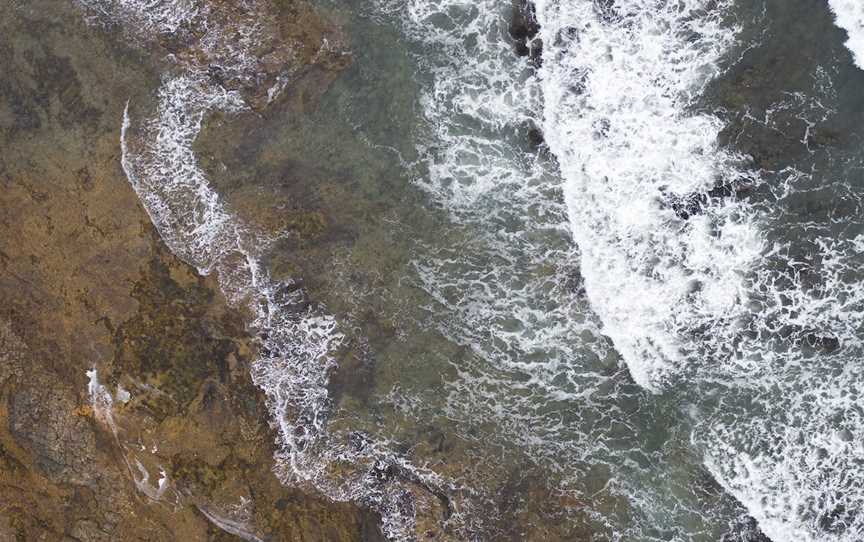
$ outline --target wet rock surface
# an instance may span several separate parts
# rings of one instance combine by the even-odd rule
[[[146,101],[160,82],[156,57],[126,45],[126,38],[116,29],[93,29],[71,1],[9,2],[0,7],[0,52],[7,62],[0,80],[0,540],[378,540],[377,520],[370,512],[283,487],[273,474],[273,438],[262,397],[247,373],[254,349],[244,327],[246,316],[227,306],[213,277],[204,278],[165,249],[120,167],[119,130],[126,98]],[[304,3],[284,1],[266,23],[287,41],[306,43],[300,65],[314,56],[327,25]],[[339,60],[296,72],[305,95],[319,92],[334,76]],[[92,390],[110,399],[110,409],[93,402]],[[295,92],[292,103],[313,107]],[[159,47],[183,49],[182,44],[165,42]],[[301,226],[317,225],[314,215]],[[226,79],[224,85],[243,85]]]
[[[509,28],[509,33],[512,40],[515,54],[521,57],[527,57],[533,67],[539,68],[542,63],[543,40],[538,37],[540,26],[536,17],[536,9],[533,3],[527,0],[513,0]]]
[[[513,0],[510,24],[509,25],[509,33],[514,42],[514,50],[518,56],[529,56],[533,59],[539,60],[540,54],[540,44],[539,40],[535,39],[540,30],[540,26],[536,17],[536,9],[533,3],[527,0]]]

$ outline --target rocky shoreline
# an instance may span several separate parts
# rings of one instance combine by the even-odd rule
[[[383,540],[382,516],[391,511],[420,539],[461,539],[455,521],[496,519],[470,533],[495,539],[589,539],[586,502],[550,491],[546,472],[526,461],[525,467],[477,466],[473,478],[489,480],[489,500],[466,514],[458,487],[438,481],[463,477],[472,447],[449,433],[445,420],[394,433],[406,439],[376,447],[374,428],[398,417],[372,399],[389,380],[400,381],[381,346],[407,334],[374,291],[395,290],[390,279],[402,277],[406,249],[380,249],[391,230],[383,222],[398,223],[398,173],[369,163],[368,180],[357,162],[371,161],[372,143],[358,141],[366,133],[336,130],[314,115],[323,95],[351,63],[337,28],[302,0],[255,1],[262,40],[252,51],[252,66],[236,62],[230,47],[245,38],[231,2],[210,0],[208,16],[227,32],[225,41],[213,42],[200,22],[180,17],[170,32],[154,32],[146,11],[127,14],[134,24],[122,26],[99,10],[100,0],[39,0],[0,7],[0,51],[11,67],[0,79],[0,447],[0,540]],[[370,413],[366,424],[334,417],[343,441],[314,440],[314,432],[331,420],[288,409],[275,430],[272,404],[249,374],[258,359],[271,357],[266,333],[250,329],[255,304],[227,299],[219,270],[205,277],[189,254],[177,250],[131,185],[120,142],[131,109],[131,153],[147,158],[148,127],[165,81],[191,71],[204,90],[237,94],[247,107],[239,114],[205,106],[189,108],[203,120],[189,146],[205,179],[239,223],[277,239],[269,253],[257,255],[292,302],[284,306],[301,315],[325,302],[336,319],[356,327],[334,351],[335,364],[322,368],[326,409]],[[365,493],[346,495],[355,503],[336,503],[314,490],[314,483],[285,485],[285,433],[299,449],[343,445],[352,458],[326,463],[323,473]],[[540,70],[543,44],[533,2],[513,0],[511,18],[503,35],[529,70]],[[720,199],[747,197],[748,186],[721,183],[706,193],[670,195],[667,203],[683,221]],[[749,70],[731,87],[717,90],[731,108],[754,100],[737,96],[755,77]],[[541,129],[530,120],[518,126],[531,150],[549,155]],[[746,149],[763,168],[773,167],[780,151],[758,140]],[[753,520],[723,539],[767,541]],[[594,4],[605,21],[616,17],[613,1],[599,0]],[[344,291],[370,291],[341,302],[333,284],[341,280]],[[437,391],[441,374],[430,374],[428,388]],[[436,336],[424,348],[450,348]],[[104,4],[123,11],[123,0],[104,0]],[[591,506],[627,506],[611,499]],[[395,130],[386,140],[410,140]],[[567,524],[574,514],[586,514],[584,521]],[[435,465],[418,475],[414,465]],[[815,346],[832,346],[814,335]],[[429,230],[441,225],[428,217]]]
[[[119,30],[95,31],[70,1],[38,1],[25,4],[13,2],[0,7],[0,50],[10,64],[0,84],[0,218],[0,458],[0,538],[11,540],[380,540],[379,519],[369,510],[284,487],[273,474],[274,440],[263,396],[248,374],[255,347],[245,328],[246,315],[228,306],[214,278],[202,276],[167,250],[126,179],[120,163],[120,130],[126,96],[145,101],[158,83],[160,58],[129,46]],[[321,39],[314,29],[326,28],[302,2],[284,2],[273,22],[294,39]],[[287,97],[301,106],[314,108],[314,96],[328,85],[338,67],[318,65],[299,75],[304,91]],[[111,399],[110,420],[94,396]]]

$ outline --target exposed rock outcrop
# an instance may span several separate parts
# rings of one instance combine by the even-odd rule
[[[86,24],[79,8],[63,0],[9,2],[0,7],[0,53],[8,61],[0,80],[0,472],[0,540],[372,540],[380,537],[374,515],[349,504],[337,504],[281,486],[273,473],[273,440],[260,391],[251,382],[247,368],[253,353],[242,314],[228,307],[213,278],[203,278],[164,248],[120,166],[119,131],[126,98],[146,101],[159,83],[159,56],[124,45],[126,36],[114,27],[99,31]],[[340,58],[321,61],[322,37],[331,30],[305,3],[285,0],[270,11],[265,24],[283,40],[302,44],[296,65],[297,91],[286,95],[291,107],[309,107],[344,64]],[[190,27],[186,44],[168,40],[156,46],[192,55],[202,35]],[[248,94],[252,104],[269,99],[220,72],[214,61],[213,77]],[[285,52],[276,44],[261,56],[276,65]]]

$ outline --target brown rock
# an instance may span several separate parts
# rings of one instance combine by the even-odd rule
[[[374,516],[349,504],[337,504],[281,486],[272,473],[273,441],[261,395],[247,376],[252,349],[244,330],[245,317],[227,306],[213,278],[204,278],[165,250],[124,176],[119,161],[119,129],[126,98],[147,101],[158,84],[158,57],[129,47],[115,29],[93,30],[71,2],[39,0],[0,5],[0,52],[7,61],[0,84],[0,540],[225,540],[247,535],[266,540],[364,540],[377,535]],[[337,36],[304,2],[282,2],[263,24],[302,45],[299,89],[325,85],[344,62],[341,53],[320,52],[323,36]],[[109,418],[91,406],[86,372],[94,367],[106,394],[114,396]],[[285,55],[276,40],[260,61],[274,82]],[[193,32],[178,41],[157,45],[193,55],[199,37]],[[212,3],[230,21],[232,3]],[[301,109],[312,102],[290,95],[286,99]],[[318,217],[297,224],[298,228],[316,228]],[[249,99],[258,104],[264,97],[253,93]],[[157,485],[164,472],[165,490]]]

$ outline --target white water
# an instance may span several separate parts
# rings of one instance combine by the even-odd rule
[[[407,35],[424,46],[417,60],[432,79],[423,97],[424,111],[436,137],[429,145],[429,176],[419,181],[460,223],[479,228],[481,236],[448,252],[434,251],[418,259],[423,285],[454,318],[441,325],[447,336],[469,347],[488,364],[461,371],[452,416],[470,409],[495,418],[511,440],[556,454],[572,453],[560,424],[549,431],[532,410],[550,391],[579,410],[618,408],[592,399],[592,390],[609,384],[591,372],[580,347],[586,343],[556,323],[561,315],[578,331],[594,318],[566,301],[540,318],[529,309],[547,296],[565,296],[562,290],[535,288],[528,261],[562,267],[567,260],[547,250],[529,232],[557,226],[557,210],[536,221],[531,205],[556,209],[554,189],[523,195],[536,185],[557,186],[533,166],[526,167],[512,143],[513,127],[523,120],[541,118],[547,143],[560,164],[570,232],[578,245],[585,288],[591,307],[637,383],[657,394],[683,389],[696,427],[692,439],[712,475],[749,510],[774,540],[858,540],[864,532],[864,520],[849,511],[860,510],[864,489],[862,472],[860,371],[861,287],[855,277],[857,240],[835,241],[811,223],[802,238],[768,242],[768,231],[783,212],[766,212],[736,197],[707,197],[716,185],[759,188],[763,175],[750,169],[747,158],[717,144],[723,121],[695,109],[706,85],[719,75],[736,40],[731,2],[617,0],[604,10],[589,0],[543,0],[536,2],[545,52],[538,78],[525,74],[504,42],[501,4],[417,0],[385,3],[384,9],[398,13]],[[812,117],[802,104],[825,97],[790,94],[761,121],[770,127],[775,111],[801,107],[802,140],[829,112]],[[803,193],[811,177],[789,166],[779,185],[769,187],[781,209],[792,196]],[[594,450],[612,445],[600,429],[579,436],[579,427],[565,425],[588,461],[602,461]],[[650,492],[641,494],[617,479],[635,507],[669,506]],[[706,196],[700,213],[683,219],[672,204],[696,194]],[[829,354],[807,350],[814,336],[839,341],[841,352]],[[508,234],[508,215],[522,212],[525,237]],[[525,362],[538,352],[536,339],[545,346],[568,345],[542,351],[551,364]],[[813,247],[803,261],[795,247],[804,241]],[[524,387],[503,379],[527,374],[531,377]],[[557,385],[563,375],[576,387],[565,390]],[[807,272],[818,273],[818,284],[808,283]]]
[[[718,148],[716,138],[723,124],[711,116],[687,112],[688,107],[718,70],[716,62],[734,39],[733,31],[723,26],[720,19],[728,3],[706,14],[702,0],[671,4],[635,1],[614,3],[622,22],[604,24],[591,2],[541,1],[536,4],[546,49],[543,70],[546,138],[561,167],[574,238],[582,251],[582,270],[592,307],[600,315],[605,333],[620,351],[637,383],[657,392],[687,364],[687,333],[698,324],[714,322],[734,310],[744,299],[742,277],[764,250],[756,226],[747,209],[729,202],[683,221],[664,200],[708,191],[718,182],[744,182],[747,175],[735,166],[741,159]]]
[[[430,171],[416,182],[447,210],[458,229],[452,239],[419,248],[416,261],[423,288],[439,303],[432,312],[440,316],[439,328],[447,337],[471,349],[473,358],[454,361],[459,371],[449,402],[448,416],[468,424],[493,420],[498,433],[488,437],[504,446],[517,445],[547,470],[555,490],[592,504],[571,512],[592,517],[592,528],[614,539],[660,540],[655,527],[663,523],[683,537],[685,521],[693,533],[717,533],[710,520],[725,504],[703,499],[692,473],[676,465],[680,458],[666,452],[654,455],[648,467],[640,451],[652,431],[669,431],[657,421],[653,405],[634,406],[644,395],[623,381],[594,315],[580,290],[578,253],[568,238],[571,228],[554,165],[527,148],[525,121],[541,122],[544,87],[525,60],[516,57],[506,32],[509,2],[414,1],[385,3],[381,8],[398,22],[414,45],[423,76],[430,78],[420,97],[431,138],[420,146]],[[570,8],[587,23],[595,21],[590,1]],[[601,488],[587,489],[584,482],[609,469]],[[719,130],[719,122],[706,122],[694,126]],[[590,154],[595,140],[578,140]],[[663,472],[662,468],[679,469],[676,473]]]
[[[721,120],[692,110],[704,87],[717,73],[736,36],[723,19],[731,3],[694,0],[671,3],[642,0],[619,1],[604,16],[590,0],[537,1],[545,48],[539,79],[514,58],[499,24],[508,7],[492,2],[415,1],[387,9],[404,10],[408,33],[452,60],[431,59],[432,86],[424,93],[423,107],[436,138],[427,144],[429,176],[420,181],[465,229],[465,240],[449,249],[430,248],[416,261],[421,283],[453,317],[437,323],[446,336],[469,347],[483,362],[462,372],[451,399],[452,417],[493,415],[508,438],[525,445],[618,469],[640,455],[625,449],[640,444],[614,432],[621,424],[633,432],[646,429],[617,411],[624,394],[595,398],[595,390],[615,382],[601,373],[606,347],[596,336],[598,323],[620,353],[635,381],[653,392],[698,394],[689,412],[696,426],[692,439],[715,478],[744,505],[773,540],[855,541],[864,533],[864,518],[854,515],[864,501],[861,371],[855,367],[864,293],[850,273],[859,243],[815,238],[810,261],[796,261],[788,246],[766,242],[767,217],[732,197],[711,202],[701,214],[682,220],[669,205],[672,199],[710,190],[717,182],[760,183],[741,157],[716,145]],[[327,432],[327,372],[341,338],[335,322],[320,307],[299,316],[290,307],[303,299],[294,285],[274,282],[259,263],[270,241],[245,227],[210,188],[191,148],[205,115],[213,111],[236,112],[246,107],[240,95],[214,86],[201,71],[187,65],[165,77],[156,111],[134,126],[128,109],[123,128],[124,169],[170,248],[205,273],[217,271],[230,300],[252,306],[267,354],[255,363],[254,379],[267,393],[279,427],[285,479],[307,481],[332,497],[370,503],[385,514],[385,526],[393,537],[409,536],[413,518],[399,509],[400,490],[378,485],[360,469],[337,482],[326,473],[334,458],[368,465],[381,460],[411,470],[432,487],[447,487],[447,482],[393,458],[382,443],[369,442],[359,452]],[[664,507],[693,507],[693,514],[705,513],[691,499],[663,495],[664,473],[654,471],[646,489],[617,475],[603,490],[626,498],[649,519],[662,524]],[[518,152],[519,125],[526,119],[542,120],[546,138],[560,165],[563,182]],[[560,411],[543,420],[534,411],[538,395],[543,405],[551,396],[581,411],[602,410],[604,420],[590,433],[560,420]],[[564,227],[579,246],[585,290],[595,314],[587,313],[581,299],[565,299],[560,283],[575,251],[559,238]],[[844,357],[806,354],[800,345],[813,331],[840,340]],[[155,10],[154,32],[172,32],[181,27],[166,11]],[[808,267],[818,270],[819,285],[806,285],[799,271]],[[802,174],[794,173],[777,199],[793,194]],[[641,523],[618,537],[649,539]],[[614,523],[622,518],[595,509],[596,521]],[[241,77],[254,63],[241,56],[234,65]],[[674,467],[675,455],[654,460],[663,468]],[[505,380],[528,374],[528,384]],[[216,42],[214,56],[230,57]],[[557,441],[569,429],[573,442]],[[576,479],[586,466],[572,464]],[[637,397],[649,412],[652,399]],[[562,188],[567,208],[555,197]]]
[[[858,0],[829,0],[829,4],[836,19],[836,24],[847,32],[848,36],[846,46],[852,53],[854,61],[859,68],[864,69],[864,4]]]
[[[864,533],[864,519],[857,515],[864,493],[860,384],[862,371],[853,360],[860,354],[861,304],[860,283],[850,276],[855,245],[822,237],[812,228],[814,250],[805,266],[818,266],[819,285],[808,285],[793,269],[798,265],[786,244],[767,244],[763,230],[767,220],[747,204],[728,198],[711,203],[701,214],[682,221],[663,201],[667,196],[705,192],[719,182],[758,184],[759,179],[742,167],[743,159],[717,146],[720,120],[692,110],[706,83],[719,72],[719,64],[736,35],[723,21],[731,3],[616,1],[607,17],[600,17],[592,2],[573,0],[539,0],[537,13],[546,47],[542,72],[546,137],[561,166],[573,235],[580,248],[588,298],[636,381],[657,393],[681,382],[691,390],[712,390],[703,412],[696,406],[694,439],[706,452],[706,466],[723,486],[741,501],[773,540],[859,540]],[[838,339],[851,359],[804,352],[807,332]],[[791,172],[782,190],[792,190],[806,176]]]

